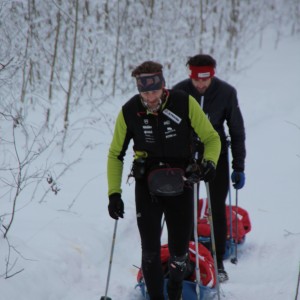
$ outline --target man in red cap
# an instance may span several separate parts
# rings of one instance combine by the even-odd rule
[[[228,132],[231,140],[232,164],[233,171],[231,175],[234,189],[240,189],[244,186],[245,180],[244,168],[246,155],[245,144],[245,131],[243,118],[239,106],[235,88],[215,76],[216,62],[214,58],[209,55],[199,54],[189,58],[186,64],[189,71],[189,78],[176,84],[173,89],[182,90],[193,96],[198,102],[208,117],[214,128],[218,133],[220,137],[222,145],[221,152],[217,166],[215,179],[209,182],[210,189],[215,238],[218,269],[220,283],[228,279],[228,275],[224,268],[223,261],[223,255],[225,254],[227,233],[226,218],[226,199],[229,187],[228,141],[224,126],[225,121],[228,128]],[[202,152],[201,141],[195,141],[198,145],[198,153],[200,161]]]

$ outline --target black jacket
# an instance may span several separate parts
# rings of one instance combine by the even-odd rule
[[[168,163],[171,166],[187,167],[186,165],[192,157],[193,153],[192,148],[194,131],[205,146],[204,159],[213,161],[217,165],[221,147],[220,137],[209,121],[195,99],[183,91],[165,90],[165,100],[159,112],[155,113],[149,112],[142,104],[140,96],[136,95],[129,100],[122,108],[117,117],[113,138],[109,149],[107,167],[107,175],[108,179],[109,195],[116,193],[121,193],[121,183],[123,167],[123,160],[127,149],[131,140],[133,140],[133,147],[135,154],[135,158],[142,157],[146,157],[147,163],[152,164],[160,162]]]
[[[134,151],[146,151],[148,157],[158,161],[164,161],[168,158],[169,159],[182,160],[186,161],[190,159],[191,153],[192,131],[189,116],[188,94],[181,91],[171,91],[170,95],[163,111],[167,109],[171,111],[176,117],[181,119],[181,122],[176,123],[163,113],[155,114],[149,114],[141,102],[139,95],[136,95],[129,100],[122,108],[124,117],[127,127],[127,139],[134,139]]]
[[[232,162],[232,166],[235,171],[244,171],[246,154],[245,143],[245,131],[243,118],[238,104],[237,93],[234,87],[216,77],[213,77],[211,84],[204,94],[200,94],[197,89],[193,85],[191,79],[187,79],[176,84],[173,88],[183,90],[194,97],[202,107],[203,111],[205,112],[213,126],[220,136],[222,145],[222,153],[227,153],[226,136],[224,125],[225,121],[228,127],[231,143],[232,154],[233,158]]]
[[[185,161],[189,161],[192,157],[192,146],[193,126],[195,126],[190,118],[189,110],[191,109],[190,104],[190,99],[188,94],[182,91],[178,91],[170,90],[166,101],[163,105],[161,112],[157,114],[149,114],[142,104],[139,95],[132,97],[122,108],[123,114],[127,127],[126,140],[134,139],[134,151],[146,151],[148,157],[158,161],[174,160]],[[199,129],[204,135],[213,134],[213,129],[209,123],[210,129],[203,126],[209,126],[206,123]],[[202,116],[199,113],[199,118]]]

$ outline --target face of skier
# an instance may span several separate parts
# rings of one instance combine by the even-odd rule
[[[141,92],[140,94],[144,103],[148,110],[154,112],[158,110],[161,104],[161,98],[163,93],[163,89],[158,89],[160,90],[155,90],[151,91]]]
[[[201,94],[205,93],[206,89],[207,90],[211,83],[212,79],[213,78],[203,79],[193,79],[192,77],[192,82],[194,86],[198,91]]]

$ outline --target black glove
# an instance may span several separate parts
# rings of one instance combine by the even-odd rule
[[[121,194],[117,193],[116,193],[109,195],[109,202],[108,209],[110,217],[116,220],[117,220],[120,218],[118,217],[123,218],[124,214],[124,204],[121,198]]]
[[[201,165],[202,177],[202,178],[205,182],[209,182],[213,180],[215,178],[216,174],[216,168],[214,162],[210,161],[206,161],[204,160]]]
[[[199,183],[201,179],[201,170],[199,165],[195,162],[190,164],[189,164],[186,169],[185,173],[186,181],[193,184],[195,183]]]

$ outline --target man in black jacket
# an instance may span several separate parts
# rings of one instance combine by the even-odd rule
[[[220,283],[228,279],[228,275],[224,268],[223,261],[223,255],[225,254],[227,233],[226,214],[226,199],[229,187],[228,143],[224,125],[225,121],[228,128],[228,132],[231,140],[232,166],[233,171],[231,175],[234,189],[240,189],[244,186],[245,180],[245,176],[244,172],[246,151],[245,148],[245,131],[243,118],[238,104],[237,93],[234,87],[214,76],[217,61],[209,55],[199,54],[189,58],[186,64],[189,70],[189,79],[184,80],[176,84],[173,88],[182,90],[193,96],[197,100],[220,137],[222,145],[221,152],[217,166],[215,179],[209,183],[210,189],[215,238],[218,269]],[[198,148],[201,157],[201,142]]]
[[[121,182],[123,169],[123,161],[129,144],[132,139],[135,156],[132,173],[135,178],[135,196],[137,224],[140,233],[142,249],[142,270],[150,300],[164,300],[164,276],[160,259],[161,241],[161,221],[164,214],[168,232],[168,245],[170,253],[169,268],[169,278],[167,288],[168,300],[181,300],[182,284],[188,265],[189,242],[193,226],[193,189],[190,181],[195,179],[194,175],[203,175],[203,180],[209,181],[214,177],[221,146],[219,135],[214,129],[195,99],[183,91],[166,90],[161,64],[153,61],[146,61],[133,70],[132,75],[135,79],[139,93],[135,95],[124,104],[117,117],[113,138],[109,150],[107,165],[108,191],[109,201],[108,210],[111,217],[117,220],[124,216],[124,204],[122,198]],[[192,148],[194,131],[204,144],[205,150],[202,163],[202,174],[186,172],[193,158]]]

